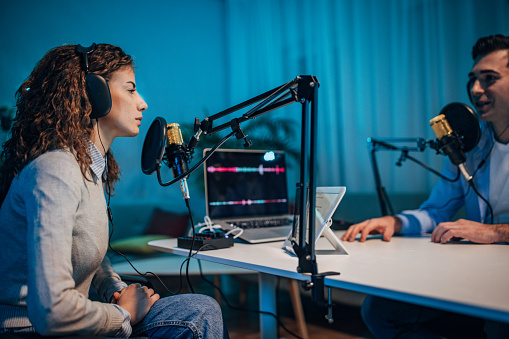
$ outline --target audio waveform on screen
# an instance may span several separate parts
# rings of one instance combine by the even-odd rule
[[[206,168],[209,173],[220,172],[226,172],[243,173],[258,172],[261,176],[266,172],[276,173],[277,174],[285,172],[285,168],[277,165],[274,167],[265,167],[261,164],[257,167],[218,167],[210,166]]]
[[[210,202],[209,204],[213,206],[235,205],[247,205],[262,204],[287,203],[287,199],[260,199],[256,200],[246,199],[248,200],[228,201],[222,201]]]

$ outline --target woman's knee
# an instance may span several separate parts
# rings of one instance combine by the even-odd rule
[[[203,317],[208,317],[213,318],[213,322],[214,321],[222,320],[222,313],[221,309],[219,305],[215,299],[209,296],[205,295],[194,295],[188,294],[185,296],[189,296],[189,300],[187,300],[189,306],[196,310],[197,310],[201,313]]]
[[[224,334],[224,324],[220,307],[218,303],[212,298],[208,296],[197,294],[183,294],[160,299],[154,304],[149,313],[145,318],[142,323],[137,326],[137,333],[142,333],[146,331],[155,337],[163,337],[169,333],[175,334],[175,333],[189,330],[199,337],[206,338],[221,338]]]
[[[182,295],[173,296],[160,299],[155,303],[154,307],[163,310],[171,309],[181,317],[185,318],[188,320],[195,318],[203,318],[212,317],[216,321],[220,319],[222,320],[222,313],[219,304],[211,297],[199,294],[180,294]]]

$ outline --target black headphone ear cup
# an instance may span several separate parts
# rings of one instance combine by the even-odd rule
[[[92,74],[88,73],[90,74],[86,74],[86,78],[88,94],[92,107],[92,112],[90,116],[91,119],[96,119],[101,118],[105,116],[110,112],[112,104],[111,101],[111,96],[108,85],[106,81],[102,76],[96,74]]]

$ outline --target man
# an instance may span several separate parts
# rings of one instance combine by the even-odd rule
[[[394,234],[416,234],[432,232],[431,242],[444,243],[460,239],[465,239],[475,243],[492,243],[509,242],[509,36],[497,35],[479,39],[473,48],[472,53],[474,64],[469,74],[468,89],[471,100],[481,121],[482,136],[476,148],[467,154],[466,167],[473,177],[472,182],[473,187],[462,178],[452,183],[443,179],[439,180],[426,202],[422,204],[419,210],[405,211],[397,215],[371,219],[351,226],[341,238],[345,241],[354,241],[359,233],[360,241],[364,242],[369,234],[382,234],[383,241],[390,241]],[[370,329],[376,336],[382,338],[427,336],[418,323],[439,316],[439,311],[376,297],[367,296],[362,308],[363,318]],[[486,321],[485,330],[488,336],[509,338],[509,324],[503,324]],[[456,176],[458,168],[449,161],[442,173],[447,177],[451,178]],[[450,221],[459,208],[466,205],[467,220]]]

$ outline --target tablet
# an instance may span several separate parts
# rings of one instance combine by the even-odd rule
[[[316,250],[316,254],[325,254],[329,253],[338,254],[348,254],[348,253],[344,246],[330,228],[332,224],[332,217],[340,203],[346,191],[346,187],[342,186],[335,187],[316,187],[315,222],[315,243],[323,235],[330,243],[334,247],[333,251]],[[293,252],[293,249],[291,239],[299,239],[298,229],[296,230],[294,235],[292,230],[285,241],[284,246],[287,250]]]

